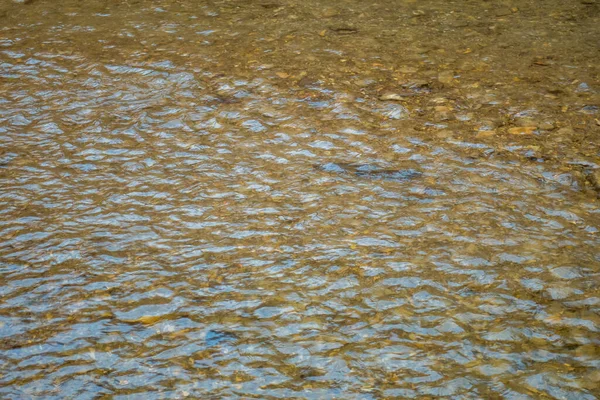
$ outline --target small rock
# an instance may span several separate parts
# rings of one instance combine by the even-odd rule
[[[497,133],[496,132],[495,130],[479,130],[476,136],[478,138],[485,138],[493,136]]]
[[[592,187],[593,189],[600,193],[600,171],[598,170],[586,170],[585,173],[585,177],[586,179]]]
[[[446,70],[448,71],[443,71],[438,74],[438,81],[444,84],[448,84],[453,82],[454,80],[454,72],[452,71]]]
[[[510,128],[508,129],[508,133],[514,135],[528,135],[532,134],[537,130],[537,126],[526,126],[522,127],[516,127]]]
[[[358,86],[361,87],[367,87],[377,82],[376,81],[376,80],[369,78],[365,78],[363,79],[359,79],[353,82]]]
[[[571,127],[563,127],[558,130],[557,133],[560,136],[573,136],[575,132],[574,131]]]
[[[479,127],[479,130],[492,130],[500,126],[501,125],[498,120],[494,119],[488,119],[486,120],[482,120]]]
[[[345,24],[347,25],[330,26],[329,29],[335,33],[343,35],[354,34],[358,32],[358,28],[357,28],[351,24]]]
[[[284,72],[276,72],[276,75],[280,78],[284,79],[289,77],[289,74],[288,74]]]
[[[330,18],[338,16],[340,14],[338,10],[332,7],[327,7],[322,11],[321,16],[324,18]]]
[[[580,93],[583,92],[588,92],[591,90],[589,85],[587,83],[583,82],[579,84],[575,91],[576,92]]]
[[[579,112],[590,115],[598,114],[599,108],[598,106],[590,105],[586,105],[579,110]]]
[[[566,286],[555,285],[554,287],[549,287],[546,291],[551,299],[556,300],[560,300],[565,299],[574,293],[575,290],[573,288]]]
[[[419,70],[417,68],[409,66],[403,66],[398,69],[399,72],[407,74],[414,73],[415,73]]]
[[[501,7],[494,11],[495,16],[500,17],[507,16],[512,14],[512,10],[510,8],[506,7]]]
[[[543,130],[553,130],[555,127],[553,123],[552,122],[544,121],[539,124],[539,128]]]
[[[460,121],[469,121],[473,119],[474,118],[474,114],[472,113],[467,113],[463,114],[460,114],[456,116],[456,119]]]
[[[438,121],[446,121],[450,119],[450,114],[447,112],[436,112],[434,115],[435,120]]]
[[[352,103],[356,101],[356,99],[355,94],[342,92],[335,96],[336,100],[341,102],[348,103]]]
[[[538,125],[536,121],[534,119],[528,118],[518,118],[515,122],[515,124],[519,127],[537,126]]]
[[[379,100],[384,101],[406,101],[406,95],[403,95],[399,93],[389,92],[384,92],[386,93],[382,93],[379,97]]]
[[[577,268],[573,267],[559,267],[551,270],[550,272],[555,276],[562,279],[572,279],[581,278],[582,276],[581,272]]]
[[[308,76],[303,76],[302,78],[298,80],[297,85],[303,87],[309,87],[314,85],[318,85],[318,81]]]
[[[424,88],[429,86],[430,85],[429,81],[425,80],[419,80],[419,79],[411,82],[410,85],[411,88]]]
[[[453,135],[452,131],[448,130],[439,130],[438,132],[437,130],[436,136],[441,139],[444,139],[452,137]]]

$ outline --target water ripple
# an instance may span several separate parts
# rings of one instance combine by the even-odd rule
[[[426,36],[440,27],[467,24],[477,43],[489,43],[467,15],[481,15],[478,4],[455,10],[442,2],[421,5],[353,2],[352,8],[329,11],[322,4],[223,2],[217,5],[144,0],[112,3],[89,1],[88,10],[72,2],[15,4],[0,9],[0,19],[7,21],[0,44],[0,283],[0,392],[4,398],[186,397],[375,398],[596,398],[599,375],[600,258],[598,232],[600,209],[589,189],[597,164],[580,135],[581,154],[570,155],[561,141],[551,142],[552,136],[494,139],[489,132],[504,129],[493,113],[515,120],[538,118],[558,110],[554,97],[586,72],[560,65],[544,79],[554,80],[551,90],[524,86],[493,52],[470,65],[470,55],[488,50],[448,39],[449,31],[428,38],[440,45],[429,49]],[[593,117],[593,105],[573,104],[561,116]],[[462,72],[438,80],[438,67],[460,62]],[[401,102],[379,101],[376,91],[392,86]],[[585,91],[564,101],[595,101],[590,79]],[[320,25],[341,18],[355,21],[359,27]],[[515,21],[517,33],[535,28]],[[383,8],[402,8],[402,19]]]

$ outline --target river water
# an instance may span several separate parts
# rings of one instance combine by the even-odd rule
[[[600,5],[597,1],[289,0],[65,0],[1,1],[0,8],[0,396],[5,399],[311,398],[316,399],[442,398],[600,399],[600,112]]]

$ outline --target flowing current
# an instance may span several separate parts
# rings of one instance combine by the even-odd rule
[[[0,397],[7,399],[178,399],[182,398],[341,399],[424,398],[478,399],[600,399],[600,91],[600,4],[596,1],[478,1],[122,0],[1,0],[0,5]]]

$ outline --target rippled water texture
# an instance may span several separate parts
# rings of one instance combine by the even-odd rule
[[[335,399],[422,398],[600,399],[600,222],[599,7],[598,1],[433,1],[167,0],[3,1],[0,5],[0,392],[2,399],[183,398],[312,398]]]

